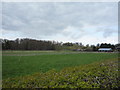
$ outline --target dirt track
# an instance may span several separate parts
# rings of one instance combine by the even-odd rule
[[[65,53],[61,52],[63,53],[59,52],[57,53],[28,53],[30,54],[26,53],[23,54],[19,53],[21,54],[17,53],[13,53],[9,54],[3,53],[2,56],[32,56],[45,55],[54,55],[59,54],[57,55],[62,54],[73,54],[86,53],[119,53],[117,52],[63,52]]]

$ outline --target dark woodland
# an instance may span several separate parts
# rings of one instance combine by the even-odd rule
[[[115,44],[100,43],[102,44],[99,44],[99,43],[96,45],[92,45],[86,44],[88,45],[83,45],[83,44],[78,42],[74,43],[70,42],[63,43],[63,42],[52,41],[38,40],[26,38],[21,39],[17,38],[16,40],[12,40],[2,39],[0,41],[2,45],[2,50],[76,50],[80,49],[78,50],[91,51],[96,51],[100,48],[112,48],[114,50],[120,45],[118,44],[113,45]]]

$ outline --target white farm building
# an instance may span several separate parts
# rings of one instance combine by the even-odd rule
[[[99,48],[98,51],[103,52],[109,52],[113,51],[112,48]]]

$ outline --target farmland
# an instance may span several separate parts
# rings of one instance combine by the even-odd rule
[[[117,58],[118,55],[115,53],[96,53],[84,52],[84,53],[68,51],[3,51],[3,55],[2,60],[3,79],[11,78],[16,77],[27,75],[30,75],[37,72],[44,72],[44,73],[52,69],[54,69],[58,71],[62,70],[64,68],[68,67],[81,66],[87,64],[89,64],[95,62],[102,61],[110,59]]]
[[[118,54],[116,53],[106,53],[86,52],[81,52],[57,51],[3,51],[3,62],[2,60],[3,66],[3,76],[2,87],[5,88],[110,88],[118,88],[120,84],[120,82],[118,74],[118,59],[117,61]]]

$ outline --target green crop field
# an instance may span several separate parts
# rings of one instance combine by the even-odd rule
[[[2,68],[3,74],[2,72],[3,78],[3,79],[12,78],[21,76],[35,74],[33,73],[40,72],[46,72],[52,69],[59,71],[64,68],[66,67],[70,67],[79,66],[92,63],[95,62],[102,61],[110,59],[117,58],[117,53],[96,53],[84,52],[82,53],[78,52],[60,51],[61,52],[57,51],[3,51],[2,64]]]
[[[118,67],[118,53],[114,53],[108,52],[110,53],[90,52],[83,52],[63,51],[3,51],[2,54],[2,77],[3,75],[2,86],[4,88],[110,88],[118,88],[120,84],[120,81],[118,73],[119,72]]]

